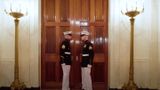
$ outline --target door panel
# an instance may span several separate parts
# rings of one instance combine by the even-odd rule
[[[44,10],[45,20],[48,22],[54,22],[55,20],[55,0],[46,0],[46,2],[43,1],[44,5],[43,4],[44,8],[43,7]]]
[[[56,38],[55,35],[56,37],[56,32],[55,27],[46,27],[46,39],[45,52],[47,54],[51,54],[56,53],[56,45],[55,40],[56,42]]]
[[[82,15],[81,13],[82,17],[81,15],[82,20],[89,20],[90,10],[89,11],[90,3],[89,1],[91,0],[82,0],[81,7],[82,5],[81,9]]]
[[[69,7],[70,3],[69,5],[69,0],[60,0],[60,18],[61,22],[68,22],[69,20],[69,10],[70,12]]]
[[[95,50],[95,52],[101,54],[99,53],[103,54],[104,52],[104,48],[103,50],[104,46],[104,41],[105,43],[104,39],[103,30],[104,30],[103,26],[96,26],[94,32],[95,32],[94,35],[94,44],[96,45]]]
[[[105,66],[103,62],[97,62],[95,63],[94,63],[92,71],[92,74],[93,82],[105,82],[104,79],[105,75],[104,77],[105,73],[104,70]]]
[[[98,21],[103,21],[104,20],[103,16],[104,18],[104,10],[106,10],[104,7],[105,0],[95,0],[95,8],[96,6],[95,11],[95,20]]]
[[[42,89],[51,88],[51,89],[56,88],[61,88],[62,78],[62,70],[61,66],[59,62],[60,61],[59,54],[59,49],[60,43],[64,40],[63,33],[63,32],[67,30],[71,30],[73,33],[73,41],[71,42],[73,65],[72,63],[70,78],[70,87],[73,88],[81,88],[81,65],[80,67],[81,60],[81,55],[80,57],[81,50],[81,46],[80,33],[83,27],[84,28],[88,28],[88,29],[90,33],[90,41],[93,43],[94,47],[95,54],[94,61],[91,74],[92,75],[93,87],[98,89],[105,90],[108,86],[108,77],[108,41],[107,43],[108,35],[108,28],[107,23],[108,17],[107,10],[107,0],[42,0],[42,40],[41,67],[41,81]]]

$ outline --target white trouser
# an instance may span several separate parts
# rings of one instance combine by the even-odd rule
[[[61,64],[63,72],[63,77],[62,86],[62,90],[70,90],[69,85],[69,78],[70,70],[71,66],[69,65]]]
[[[92,85],[91,74],[90,76],[91,72],[91,67],[83,67],[81,68],[82,72],[82,89],[87,90],[92,90]]]

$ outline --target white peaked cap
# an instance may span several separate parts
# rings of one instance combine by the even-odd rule
[[[72,34],[72,31],[66,31],[62,33],[65,35]]]
[[[88,37],[89,33],[87,30],[82,30],[81,33],[81,35],[87,35]]]

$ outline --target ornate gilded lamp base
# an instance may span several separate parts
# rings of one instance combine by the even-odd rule
[[[132,81],[130,81],[126,84],[123,84],[125,85],[121,88],[124,90],[138,90],[138,86]]]
[[[14,80],[11,85],[11,90],[24,90],[26,86],[25,85],[25,84],[21,82],[17,79],[18,80]]]

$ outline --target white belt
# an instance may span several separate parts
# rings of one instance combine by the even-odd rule
[[[72,53],[70,52],[66,52],[64,53],[70,55]]]
[[[89,56],[89,54],[82,54],[82,56]]]

